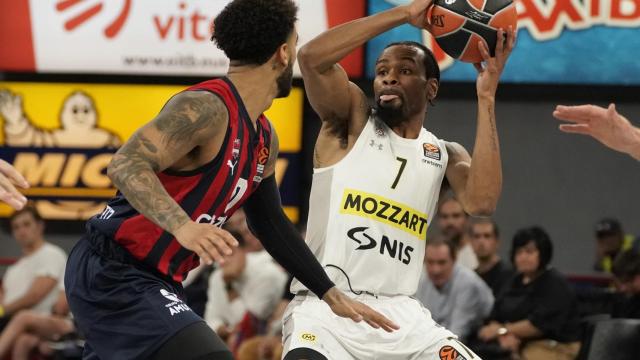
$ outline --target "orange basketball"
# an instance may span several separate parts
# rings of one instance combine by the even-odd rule
[[[478,41],[483,40],[487,45],[493,57],[495,53],[497,30],[501,28],[506,31],[510,25],[516,30],[517,16],[515,5],[512,0],[435,0],[434,5],[427,13],[428,30],[432,33],[440,47],[450,56],[461,61],[474,63],[482,61],[482,57],[478,49]]]

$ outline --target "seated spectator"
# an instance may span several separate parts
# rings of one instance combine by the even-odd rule
[[[246,215],[243,209],[239,208],[227,221],[224,226],[224,230],[236,232],[242,238],[245,243],[245,250],[248,252],[262,251],[263,249],[262,244],[256,236],[252,233],[247,224]]]
[[[481,328],[478,334],[481,343],[471,347],[484,359],[508,359],[519,356],[529,360],[566,359],[574,359],[578,353],[580,345],[578,341],[580,334],[579,321],[575,296],[567,280],[558,272],[549,266],[552,256],[552,243],[547,233],[538,226],[519,230],[514,236],[511,251],[511,259],[515,266],[517,274],[506,286],[496,300],[488,324]]]
[[[263,335],[256,336],[242,343],[238,350],[237,355],[237,360],[280,360],[282,357],[283,347],[282,340],[282,322],[284,314],[288,305],[294,297],[294,294],[290,293],[289,288],[294,277],[290,276],[287,285],[283,293],[281,301],[267,323],[266,333]]]
[[[207,301],[207,292],[209,279],[214,267],[201,262],[198,267],[190,271],[186,278],[182,283],[184,289],[187,305],[197,314],[204,318],[204,314]],[[256,252],[264,250],[261,243],[250,230],[246,221],[246,215],[241,207],[227,221],[223,227],[225,230],[236,233],[245,242],[244,250],[247,252]]]
[[[596,248],[596,262],[594,266],[594,270],[611,273],[613,261],[619,253],[632,249],[637,252],[640,252],[640,239],[636,239],[633,235],[625,234],[619,221],[612,218],[606,218],[599,221],[595,226]]]
[[[504,262],[498,254],[499,246],[499,230],[497,225],[493,220],[486,218],[473,219],[470,229],[471,244],[479,263],[475,271],[485,282],[492,290],[494,297],[498,296],[500,290],[515,274],[511,266]]]
[[[15,264],[9,266],[3,278],[0,300],[0,316],[6,325],[9,317],[21,310],[30,309],[39,314],[50,314],[57,297],[57,286],[62,280],[65,267],[66,255],[62,249],[45,241],[44,236],[44,222],[34,207],[29,206],[15,212],[10,219],[10,223],[12,234],[22,249],[22,255]]]
[[[0,335],[0,358],[4,358],[11,350],[11,360],[25,360],[30,359],[35,350],[41,355],[51,355],[54,351],[50,346],[50,341],[57,341],[63,336],[67,335],[75,331],[75,327],[72,321],[69,317],[69,310],[65,294],[64,289],[58,290],[58,296],[50,315],[46,315],[29,310],[21,310],[14,315]]]
[[[494,300],[491,290],[475,272],[461,265],[456,263],[455,248],[453,244],[441,238],[435,238],[427,241],[425,258],[426,274],[423,270],[416,296],[430,311],[434,320],[460,337],[464,339],[473,332],[481,325],[484,318],[490,313]]]
[[[204,318],[204,314],[208,296],[207,292],[210,275],[214,269],[214,266],[205,264],[204,262],[200,262],[200,265],[196,268],[190,271],[186,278],[182,283],[186,302],[193,312]]]
[[[458,263],[472,270],[478,266],[478,261],[474,252],[467,238],[468,232],[467,230],[469,217],[462,205],[456,198],[446,193],[438,203],[437,222],[440,233],[446,240],[454,244],[457,256],[456,258]]]
[[[279,302],[287,280],[287,275],[273,260],[266,251],[247,252],[243,238],[239,234],[232,231],[231,233],[238,241],[240,245],[231,256],[227,257],[225,263],[212,273],[209,280],[208,295],[204,318],[212,329],[224,340],[228,342],[232,350],[238,346],[240,342],[230,336],[242,322],[244,327],[255,319],[260,322],[266,322],[275,309]]]
[[[632,249],[619,254],[615,261],[612,268],[615,279],[616,287],[621,294],[614,303],[612,314],[613,317],[624,318],[640,318],[640,254]]]

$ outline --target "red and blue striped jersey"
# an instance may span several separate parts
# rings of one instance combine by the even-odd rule
[[[217,156],[209,163],[197,169],[189,171],[176,171],[166,170],[157,174],[162,184],[168,193],[194,221],[220,227],[241,206],[260,184],[269,155],[272,129],[266,117],[262,113],[259,117],[255,128],[234,85],[226,77],[203,82],[187,89],[193,91],[209,91],[221,98],[228,110],[229,120],[224,141]],[[132,207],[122,193],[118,192],[114,198],[109,201],[104,211],[89,220],[90,227],[109,236],[131,253],[133,257],[171,277],[176,281],[182,281],[188,272],[200,264],[196,254],[182,247],[172,235],[155,224]]]

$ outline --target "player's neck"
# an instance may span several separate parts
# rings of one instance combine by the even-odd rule
[[[423,126],[423,122],[424,116],[413,116],[408,120],[396,125],[391,128],[398,136],[408,139],[416,139],[419,137],[421,130]]]
[[[256,122],[258,117],[270,107],[277,94],[277,87],[275,79],[271,79],[274,74],[266,72],[263,66],[230,66],[227,76],[232,82],[239,94],[252,121]]]
[[[487,258],[478,258],[479,264],[477,268],[477,271],[482,274],[486,273],[490,270],[498,263],[500,259],[498,255],[494,254]]]

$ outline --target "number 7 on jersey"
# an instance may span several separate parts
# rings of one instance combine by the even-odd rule
[[[395,158],[401,163],[398,173],[391,187],[393,189],[395,189],[405,168],[407,161],[406,159],[399,157]]]

